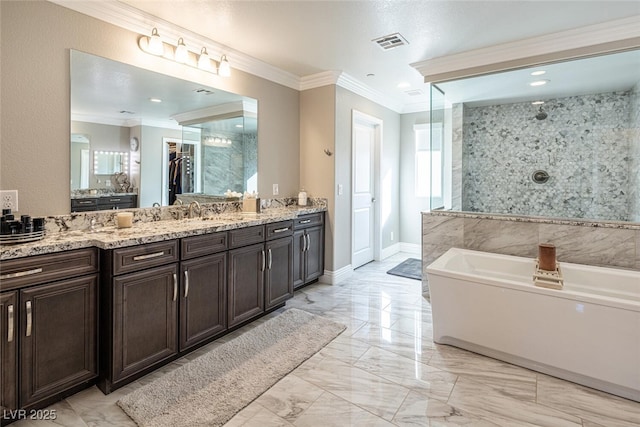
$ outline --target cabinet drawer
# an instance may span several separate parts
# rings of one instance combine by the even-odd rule
[[[277,238],[291,236],[293,233],[293,223],[293,220],[284,221],[265,225],[266,231],[266,240],[271,240]]]
[[[67,278],[99,272],[98,250],[94,248],[87,248],[63,252],[2,261],[0,271],[0,290],[14,289],[26,286],[44,283]]]
[[[324,221],[324,213],[322,212],[317,213],[304,215],[294,219],[294,228],[297,229],[309,227],[317,225],[322,225]]]
[[[100,197],[97,203],[97,207],[99,210],[118,209],[136,208],[137,204],[137,196],[133,195],[124,195],[122,196],[112,196]]]
[[[172,240],[170,241],[160,242],[120,249],[113,250],[113,275],[117,275],[144,269],[151,267],[177,262],[179,258],[178,249],[178,240]]]
[[[97,209],[97,198],[81,198],[79,199],[71,199],[71,212],[93,211]]]
[[[217,232],[219,233],[214,233],[184,238],[181,241],[181,249],[182,259],[190,259],[219,252],[224,251],[228,248],[228,236],[227,232]]]
[[[235,248],[249,245],[251,244],[263,242],[265,238],[264,226],[254,226],[251,227],[233,230],[229,231],[229,236],[230,248]]]

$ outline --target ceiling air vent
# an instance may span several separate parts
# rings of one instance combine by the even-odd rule
[[[407,40],[399,33],[395,33],[388,35],[384,36],[371,40],[376,43],[384,50],[389,50],[399,46],[409,44]]]
[[[214,92],[210,90],[202,88],[198,88],[200,89],[195,89],[194,92],[202,94],[209,95],[213,94]]]
[[[424,94],[424,93],[422,90],[418,89],[415,89],[411,90],[405,91],[405,95],[406,94],[410,96],[420,96]]]

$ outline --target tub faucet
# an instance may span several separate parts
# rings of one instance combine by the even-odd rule
[[[202,216],[201,215],[201,207],[199,203],[199,202],[194,200],[194,201],[191,202],[188,207],[188,216],[189,218],[193,218],[193,211],[194,207],[197,208],[198,213],[198,217]]]

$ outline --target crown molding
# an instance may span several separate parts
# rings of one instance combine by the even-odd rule
[[[300,77],[280,69],[213,40],[154,16],[121,2],[109,0],[103,1],[53,0],[47,0],[53,3],[111,24],[142,35],[148,35],[153,27],[157,28],[164,40],[178,40],[181,36],[187,46],[198,46],[198,51],[190,50],[198,55],[200,47],[206,46],[211,58],[214,59],[225,54],[233,68],[265,79],[299,91]]]
[[[210,56],[214,61],[216,56],[226,54],[233,69],[239,70],[287,87],[300,91],[333,84],[340,86],[394,111],[400,113],[403,109],[402,104],[378,92],[340,71],[331,70],[311,75],[301,77],[285,71],[203,36],[142,11],[124,3],[111,0],[101,1],[47,0],[53,3],[111,24],[142,35],[150,34],[150,31],[154,26],[165,40],[176,40],[181,36],[187,46],[206,46]],[[195,54],[199,54],[199,49],[197,52],[192,50]]]
[[[435,82],[516,68],[536,65],[544,62],[557,61],[572,57],[591,56],[619,50],[626,50],[640,47],[640,14],[631,17],[573,29],[473,50],[447,56],[430,59],[410,64],[425,77],[425,82]]]

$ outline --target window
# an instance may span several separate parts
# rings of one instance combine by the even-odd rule
[[[414,125],[415,141],[415,196],[424,198],[433,197],[438,198],[442,197],[442,124],[434,124],[434,126],[426,125]],[[429,135],[433,130],[431,147],[429,143]]]

